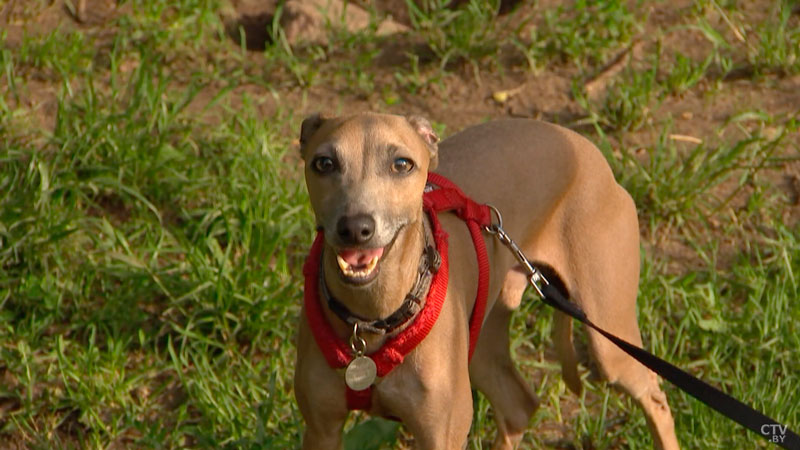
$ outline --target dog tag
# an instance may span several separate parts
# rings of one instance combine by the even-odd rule
[[[375,362],[370,358],[366,356],[357,356],[349,363],[345,371],[345,381],[347,386],[354,391],[362,391],[372,385],[376,378],[377,370]]]

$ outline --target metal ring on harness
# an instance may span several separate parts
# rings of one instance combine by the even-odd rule
[[[499,230],[503,228],[503,219],[501,214],[497,208],[492,205],[487,203],[486,206],[488,206],[494,213],[497,216],[498,222],[497,224],[491,224],[483,228],[489,233],[495,235],[497,234]]]

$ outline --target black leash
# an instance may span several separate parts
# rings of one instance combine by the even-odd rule
[[[517,260],[527,273],[529,282],[535,289],[545,303],[576,319],[597,331],[635,359],[674,385],[718,412],[777,445],[789,450],[800,450],[800,436],[784,425],[666,361],[602,329],[589,320],[586,315],[578,305],[570,301],[552,284],[548,283],[539,270],[527,259],[522,251],[502,228],[502,217],[497,209],[489,205],[498,218],[498,223],[486,227],[486,231],[494,236],[511,250]]]
[[[543,295],[542,300],[549,305],[569,315],[597,331],[638,361],[674,385],[718,412],[779,446],[789,450],[800,450],[800,437],[786,426],[769,417],[701,380],[666,361],[606,331],[592,323],[578,305],[568,300],[551,284],[543,284],[540,288]]]

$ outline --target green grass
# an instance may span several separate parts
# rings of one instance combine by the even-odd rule
[[[476,61],[492,57],[499,49],[499,42],[495,38],[498,30],[497,15],[499,4],[498,0],[470,0],[462,9],[454,10],[446,8],[448,0],[429,0],[419,5],[412,1],[406,0],[413,25],[425,38],[431,49],[440,61],[440,67],[445,68],[450,61],[473,61],[473,69],[477,70]]]
[[[578,0],[573,4],[561,6],[554,10],[547,10],[544,14],[544,23],[540,26],[532,29],[530,50],[539,55],[535,59],[547,61],[553,59],[576,64],[582,71],[601,64],[615,52],[629,44],[637,32],[637,18],[625,3],[620,1],[596,2]]]
[[[294,335],[301,297],[300,266],[314,231],[294,142],[303,112],[341,106],[295,103],[287,92],[295,90],[303,97],[324,84],[339,88],[344,101],[360,101],[377,91],[378,104],[403,108],[408,95],[435,96],[435,88],[462,78],[461,65],[486,80],[496,72],[545,71],[553,64],[580,80],[629,47],[648,19],[643,4],[577,2],[519,22],[496,15],[497,3],[472,0],[458,12],[422,7],[414,12],[414,39],[427,45],[427,51],[409,47],[409,65],[371,69],[386,41],[367,31],[346,34],[332,24],[330,45],[290,46],[275,21],[272,42],[262,54],[247,52],[226,37],[215,1],[125,2],[126,12],[101,28],[58,27],[13,39],[7,30],[0,38],[0,299],[0,441],[26,448],[296,448],[304,425],[293,399]],[[710,50],[699,59],[649,42],[640,61],[628,64],[601,98],[589,100],[574,90],[589,132],[639,206],[644,245],[639,311],[645,342],[649,349],[798,430],[800,426],[800,307],[800,227],[785,217],[797,205],[777,186],[784,163],[798,161],[798,115],[743,108],[713,129],[700,145],[674,141],[675,118],[658,112],[665,100],[687,95],[725,96],[724,75],[742,64],[753,68],[748,82],[761,87],[798,71],[795,2],[776,2],[775,13],[758,23],[747,22],[734,3],[703,2],[684,12],[686,27],[706,35]],[[651,448],[643,416],[633,404],[585,371],[586,393],[579,400],[567,391],[550,356],[551,311],[530,295],[513,321],[513,347],[523,372],[541,381],[533,385],[543,402],[523,440],[525,448],[591,445],[595,448]],[[763,448],[767,445],[679,391],[666,386],[684,448]],[[408,438],[396,425],[358,416],[348,423],[347,448],[387,448]],[[487,401],[477,393],[470,449],[488,448],[495,429]],[[729,26],[712,20],[720,9],[748,31],[746,44],[731,39]],[[266,115],[252,85],[277,98],[279,106]],[[663,242],[680,244],[682,256],[656,251]],[[441,132],[454,130],[445,114],[431,117]],[[631,143],[636,132],[654,136],[643,146]],[[508,63],[497,55],[514,51],[522,63]],[[44,3],[21,15],[35,18]]]
[[[179,447],[185,445],[288,445],[298,440],[299,419],[287,389],[288,379],[278,374],[291,372],[293,329],[286,320],[297,315],[299,297],[294,270],[301,259],[303,246],[311,231],[304,192],[292,166],[284,161],[290,141],[262,122],[247,101],[237,112],[221,103],[218,120],[212,128],[185,109],[204,86],[193,82],[173,90],[175,75],[164,69],[157,50],[117,42],[108,58],[112,61],[135,56],[138,66],[124,75],[111,63],[109,85],[88,76],[71,92],[62,90],[53,131],[18,126],[26,117],[4,117],[0,243],[2,318],[2,366],[13,382],[3,387],[2,402],[13,406],[2,418],[2,432],[32,446],[103,447],[112,444]],[[19,70],[82,63],[56,50],[48,61],[40,54],[52,44],[83,54],[93,51],[81,40],[54,33],[5,64]],[[58,74],[74,74],[75,66],[58,69]]]
[[[752,64],[757,74],[761,75],[776,73],[784,75],[800,73],[800,27],[791,22],[793,14],[796,15],[797,2],[787,1],[776,2],[770,13],[774,19],[757,27],[757,43],[753,45],[748,55],[749,64]]]

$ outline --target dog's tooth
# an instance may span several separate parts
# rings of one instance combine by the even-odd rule
[[[337,262],[341,270],[342,270],[346,275],[348,271],[352,271],[350,266],[341,256],[337,255]]]
[[[337,255],[337,262],[343,274],[348,277],[353,278],[365,278],[371,274],[376,268],[380,258],[379,257],[375,257],[369,261],[367,265],[361,270],[357,270],[352,266],[345,261],[341,256]]]

